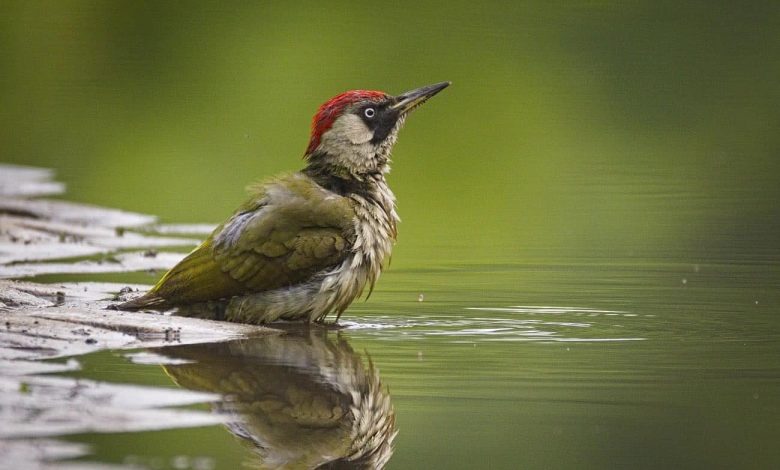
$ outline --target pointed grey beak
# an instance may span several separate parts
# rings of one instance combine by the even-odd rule
[[[399,95],[395,98],[397,101],[394,105],[390,106],[390,109],[396,110],[401,114],[407,113],[421,104],[451,84],[449,81],[448,81],[426,86],[409,91]]]

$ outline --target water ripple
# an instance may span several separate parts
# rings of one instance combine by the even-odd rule
[[[625,311],[575,307],[547,306],[510,306],[506,307],[467,307],[465,313],[399,317],[386,315],[375,315],[352,318],[342,324],[347,329],[384,340],[397,341],[437,337],[454,342],[604,342],[641,341],[647,339],[638,335],[626,335],[631,331],[630,324],[615,325],[616,317],[632,322],[641,321],[641,317],[649,317],[653,315],[641,315]],[[490,312],[491,316],[467,314],[474,312]]]

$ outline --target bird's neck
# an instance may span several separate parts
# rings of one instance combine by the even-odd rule
[[[395,205],[395,197],[389,187],[385,178],[385,169],[369,173],[364,173],[357,176],[348,170],[331,164],[320,161],[311,161],[303,172],[320,186],[339,195],[353,199],[359,208],[359,218],[364,219],[369,223],[378,223],[395,239],[396,225],[399,220]]]
[[[365,196],[370,196],[379,186],[386,185],[386,181],[384,177],[385,167],[371,172],[363,172],[357,173],[343,166],[329,162],[324,158],[319,158],[310,162],[302,172],[324,188],[343,196],[348,196],[354,194]]]

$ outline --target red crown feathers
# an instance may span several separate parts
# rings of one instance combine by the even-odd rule
[[[357,102],[367,100],[379,101],[388,98],[387,94],[381,91],[363,90],[351,90],[337,96],[324,103],[315,114],[312,121],[310,142],[305,155],[311,154],[319,145],[323,134],[330,129],[336,119],[347,105]]]

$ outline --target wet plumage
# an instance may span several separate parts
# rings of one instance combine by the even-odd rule
[[[326,102],[314,116],[310,141],[306,154],[307,166],[302,171],[255,185],[247,201],[197,248],[171,270],[145,295],[117,306],[124,310],[179,308],[179,313],[252,323],[266,323],[280,319],[289,320],[322,321],[331,311],[340,315],[368,286],[372,288],[389,257],[396,235],[397,216],[394,196],[385,179],[393,145],[409,111],[447,86],[446,82],[415,90],[395,97],[380,92],[359,90],[344,93]]]

